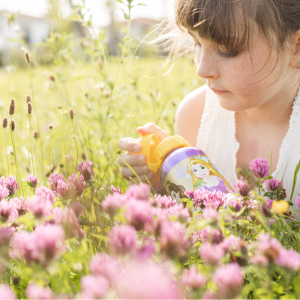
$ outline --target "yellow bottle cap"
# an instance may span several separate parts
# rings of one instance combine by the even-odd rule
[[[138,154],[144,154],[147,159],[148,168],[156,172],[161,166],[165,156],[171,151],[179,147],[189,147],[190,145],[183,137],[179,136],[172,136],[167,138],[162,141],[160,141],[156,134],[151,134],[140,137],[138,140],[142,147],[142,151]]]

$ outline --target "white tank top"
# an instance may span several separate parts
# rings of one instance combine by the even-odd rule
[[[236,184],[237,178],[236,168],[237,162],[236,156],[240,146],[236,138],[236,133],[235,112],[226,110],[220,106],[219,102],[215,94],[205,85],[206,93],[206,100],[200,126],[198,133],[196,146],[200,149],[203,150],[220,171],[220,172],[228,181],[233,186]],[[283,176],[284,187],[286,188],[287,198],[289,200],[292,189],[295,168],[300,159],[300,88],[293,105],[293,110],[290,117],[289,128],[282,142],[279,154],[279,158],[276,170],[272,174],[275,179],[281,180]],[[294,205],[291,210],[299,210],[299,208],[295,203],[296,198],[300,192],[300,171],[299,173],[292,201]],[[296,216],[300,219],[300,212],[295,212]]]

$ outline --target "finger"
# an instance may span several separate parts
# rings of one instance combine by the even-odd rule
[[[160,140],[163,140],[168,137],[167,133],[159,127],[153,123],[148,123],[143,126],[137,128],[137,132],[141,135],[153,134],[153,133],[157,135]]]
[[[119,140],[118,145],[120,149],[128,152],[139,153],[141,150],[141,145],[135,139],[131,138],[123,138]]]
[[[142,182],[147,183],[153,178],[155,174],[154,173],[150,173],[146,175],[143,175],[139,177]],[[140,182],[138,178],[136,177],[130,177],[134,180],[128,179],[127,178],[127,182],[130,184],[134,184],[134,181],[139,183]]]
[[[120,169],[120,173],[123,178],[128,179],[130,178],[128,177],[136,177],[136,173],[138,176],[147,175],[151,172],[155,173],[153,171],[149,170],[147,165],[143,165],[145,166],[137,166],[133,168],[134,172],[129,168],[127,167],[123,167]]]
[[[128,167],[123,160],[124,160],[131,166],[141,166],[145,165],[147,161],[145,156],[143,155],[133,155],[123,154],[118,160],[119,165],[123,167]]]

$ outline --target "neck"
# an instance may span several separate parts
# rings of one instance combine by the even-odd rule
[[[292,113],[293,105],[294,101],[299,89],[297,84],[294,88],[284,89],[284,90],[271,96],[266,102],[257,107],[246,110],[238,113],[242,117],[247,117],[251,123],[258,123],[264,125],[272,125],[276,124],[281,125],[289,122],[291,113]]]

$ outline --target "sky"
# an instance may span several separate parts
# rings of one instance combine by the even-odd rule
[[[12,12],[19,12],[22,14],[34,16],[43,16],[47,11],[47,0],[0,0],[0,10],[4,10]],[[172,4],[173,0],[137,0],[136,4],[140,2],[148,5],[146,6],[140,6],[133,9],[132,14],[132,18],[141,17],[148,17],[156,19],[160,19],[170,8]],[[91,8],[91,13],[93,17],[93,22],[96,26],[103,27],[108,25],[110,21],[110,18],[106,10],[105,5],[105,0],[86,0],[87,7]],[[115,14],[117,18],[122,19],[122,14],[118,8]],[[79,0],[73,0],[74,5],[75,4],[79,3]],[[167,3],[164,6],[164,1]]]

